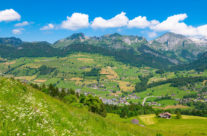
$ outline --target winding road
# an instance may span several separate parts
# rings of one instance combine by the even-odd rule
[[[156,97],[161,97],[159,96],[148,96],[144,98],[142,104],[143,107],[145,103],[147,99],[147,98]]]

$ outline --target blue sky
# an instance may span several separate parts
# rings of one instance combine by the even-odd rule
[[[117,33],[143,36],[149,39],[153,39],[161,34],[169,31],[193,37],[207,37],[207,7],[206,9],[207,1],[205,0],[175,0],[171,1],[167,0],[106,0],[102,1],[92,0],[17,0],[2,0],[0,6],[0,37],[8,37],[12,36],[19,37],[26,41],[40,41],[44,40],[52,42],[70,35],[77,32],[82,32],[90,36],[98,36],[110,33],[119,32]]]

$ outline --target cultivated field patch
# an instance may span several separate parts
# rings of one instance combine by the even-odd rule
[[[79,85],[83,82],[80,82],[84,79],[79,77],[78,77],[74,77],[69,80],[74,81],[75,81],[76,86],[77,85]]]
[[[16,60],[12,61],[11,61],[3,63],[3,64],[7,65],[11,65],[16,63]]]
[[[157,121],[154,114],[150,114],[148,115],[143,115],[139,116],[140,120],[146,125],[151,125],[156,123]]]
[[[182,115],[182,119],[205,119],[206,121],[207,118],[205,117],[193,116],[186,115]]]
[[[77,58],[77,60],[82,62],[89,63],[93,63],[95,61],[93,59],[89,58]]]
[[[46,79],[37,79],[35,80],[34,81],[34,82],[41,83],[43,83],[47,81]]]
[[[123,81],[118,81],[119,87],[122,91],[133,91],[135,88],[136,87],[129,82]]]
[[[15,77],[15,79],[26,80],[30,81],[36,78],[36,75],[32,75],[34,76],[23,76]]]
[[[113,68],[109,66],[105,68],[103,68],[101,69],[100,74],[105,75],[106,75],[107,78],[111,80],[113,79],[117,79],[118,78],[118,74],[112,69]]]
[[[165,107],[153,107],[156,108],[165,110],[170,109],[186,109],[190,107],[182,105],[177,104],[179,105],[169,105]]]

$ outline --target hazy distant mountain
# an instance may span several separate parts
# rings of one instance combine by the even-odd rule
[[[44,42],[23,42],[20,44],[10,44],[10,46],[7,46],[7,44],[4,44],[0,45],[0,57],[7,58],[11,58],[28,57],[45,57],[58,56],[56,55],[60,56],[61,54],[60,50],[58,49],[53,48],[50,43],[46,42],[42,41]],[[17,45],[19,46],[14,46]]]
[[[182,35],[177,34],[168,32],[163,35],[152,41],[150,41],[148,45],[154,49],[162,52],[168,56],[170,57],[170,56],[175,58],[181,61],[191,61],[196,59],[198,54],[202,53],[206,51],[207,51],[207,41],[202,39],[198,39],[194,38],[186,37]]]
[[[7,38],[0,38],[0,45],[13,46],[17,46],[21,44],[22,44],[22,40],[18,38],[14,37],[11,37]]]

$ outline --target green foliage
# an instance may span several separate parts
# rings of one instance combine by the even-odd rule
[[[91,96],[93,95],[89,95],[85,97],[85,100],[81,100],[81,102],[83,101],[84,103],[83,104],[88,106],[89,110],[89,111],[99,114],[104,117],[106,117],[107,113],[106,112],[105,106],[101,100],[97,97]]]
[[[176,119],[181,119],[182,117],[181,113],[178,111],[176,113]]]
[[[114,113],[119,114],[121,118],[127,118],[139,115],[154,113],[156,112],[151,108],[153,107],[149,106],[143,106],[140,104],[132,104],[128,105],[121,106],[113,105],[106,105],[106,109],[108,113]]]
[[[147,84],[150,77],[151,79],[152,75],[148,75],[150,76],[139,76],[140,82],[136,83],[135,88],[135,92],[141,92],[147,89]]]
[[[78,98],[74,95],[66,95],[63,99],[65,102],[69,104],[73,103],[77,103],[78,102]]]
[[[38,69],[40,73],[40,75],[44,75],[49,74],[55,70],[55,68],[52,68],[45,65],[41,65],[43,66],[39,67],[39,69]]]
[[[84,73],[84,76],[95,76],[99,77],[100,76],[99,73],[101,69],[99,68],[92,68],[91,71],[87,72]]]
[[[201,77],[182,77],[169,79],[162,81],[151,83],[147,85],[147,88],[149,88],[165,84],[170,83],[171,83],[171,86],[176,87],[180,87],[185,86],[189,84],[192,85],[197,82],[201,82],[205,80],[207,80],[207,77],[199,76]]]
[[[84,96],[86,95],[75,93],[76,92],[72,89],[70,89],[66,91],[63,87],[63,89],[60,89],[51,84],[47,87],[45,85],[41,86],[39,86],[35,84],[31,84],[34,88],[39,89],[43,92],[49,92],[50,95],[54,97],[58,98],[68,104],[77,103],[82,104],[88,107],[88,110],[94,113],[96,113],[104,117],[106,117],[107,113],[106,112],[105,106],[102,101],[98,97],[90,95]]]
[[[157,70],[156,73],[157,74],[164,74],[165,73],[164,70],[160,69],[161,70]]]
[[[48,88],[49,91],[51,96],[56,97],[54,96],[58,96],[59,93],[58,88],[54,87],[51,83]]]

